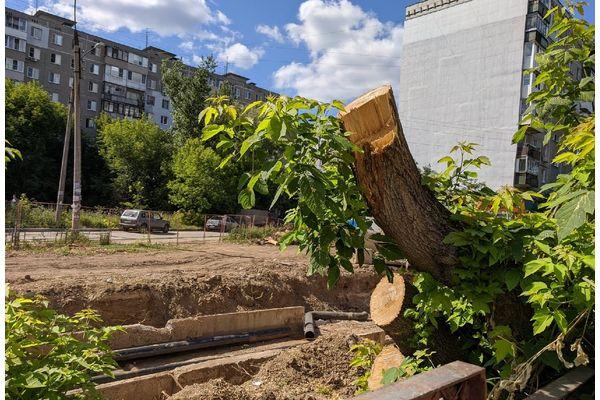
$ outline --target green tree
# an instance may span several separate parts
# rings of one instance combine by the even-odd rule
[[[538,66],[533,70],[538,88],[528,99],[530,106],[525,122],[539,131],[563,133],[555,162],[568,163],[573,170],[537,193],[507,188],[495,192],[476,182],[477,169],[490,163],[486,157],[471,157],[475,144],[462,142],[451,150],[452,155],[439,160],[448,167],[440,174],[428,173],[423,180],[447,210],[454,229],[442,241],[457,253],[457,261],[449,270],[450,276],[442,281],[423,271],[416,271],[412,283],[418,291],[405,315],[415,320],[415,344],[421,353],[435,344],[432,334],[441,330],[450,332],[461,349],[460,357],[486,366],[495,385],[492,393],[496,398],[529,388],[531,380],[542,383],[565,368],[587,364],[593,348],[594,306],[594,222],[595,125],[593,108],[594,78],[594,27],[577,15],[582,6],[574,5],[568,10],[561,6],[551,9],[553,42],[536,59]],[[202,114],[205,124],[203,141],[218,141],[217,147],[228,152],[227,160],[252,160],[252,172],[245,178],[238,200],[247,209],[255,204],[257,192],[268,190],[267,181],[277,184],[274,203],[282,192],[296,198],[299,204],[288,212],[287,221],[294,224],[294,230],[281,240],[284,245],[294,238],[310,255],[309,273],[320,272],[328,275],[329,285],[338,281],[340,267],[353,271],[349,258],[356,254],[360,264],[364,247],[368,210],[352,169],[358,154],[375,151],[371,141],[359,148],[348,140],[349,134],[332,114],[333,109],[343,109],[343,103],[324,104],[298,97],[290,99],[282,97],[264,102],[255,102],[240,113],[231,112],[225,99],[216,99]],[[376,236],[379,253],[374,259],[374,268],[380,272],[388,271],[383,258],[396,258],[399,254],[390,237]],[[526,211],[525,202],[539,202],[538,210]],[[515,134],[515,141],[523,140],[524,128]],[[251,109],[259,110],[257,119],[251,115]],[[348,225],[350,219],[356,221],[357,229]],[[374,180],[375,189],[386,182]],[[282,149],[271,154],[265,148]]]
[[[62,153],[62,142],[64,135],[67,109],[64,105],[51,101],[48,93],[36,82],[16,85],[13,81],[7,79],[5,99],[6,115],[5,133],[8,141],[21,152],[23,158],[15,158],[7,166],[5,175],[6,179],[6,193],[19,195],[25,193],[28,197],[43,201],[55,201],[60,169],[60,160]]]
[[[113,181],[119,200],[126,205],[162,210],[168,208],[168,200],[167,183],[171,176],[170,165],[173,148],[172,134],[162,130],[152,121],[146,117],[139,119],[112,119],[104,113],[98,120],[99,129],[98,133],[100,153],[105,160],[113,176]]]
[[[186,66],[180,60],[164,60],[162,67],[162,79],[165,92],[170,98],[173,110],[174,129],[183,142],[186,138],[199,137],[201,133],[202,126],[197,118],[200,112],[205,106],[206,99],[210,97],[211,89],[208,83],[208,79],[216,67],[216,63],[213,57],[208,57],[203,59],[200,65],[196,68],[192,69]]]
[[[173,156],[173,178],[168,184],[171,203],[190,213],[192,218],[208,212],[215,213],[234,213],[237,209],[237,177],[239,173],[237,166],[230,165],[222,169],[217,168],[222,160],[212,149],[203,146],[199,138],[187,139],[185,144]]]

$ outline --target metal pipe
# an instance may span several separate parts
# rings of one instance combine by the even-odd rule
[[[291,332],[290,327],[279,328],[262,330],[238,334],[208,337],[189,340],[156,344],[136,347],[118,350],[114,359],[117,361],[125,361],[171,354],[209,348],[213,348],[221,346],[239,344],[247,344],[262,341],[284,338],[289,336]],[[194,359],[162,364],[152,367],[143,368],[136,370],[116,372],[113,377],[106,375],[99,375],[91,378],[94,383],[102,383],[130,378],[143,375],[160,372],[200,362]]]
[[[315,327],[314,320],[318,319],[327,320],[348,320],[367,321],[370,315],[366,312],[346,312],[324,311],[312,311],[305,314],[304,323],[304,332],[305,338],[310,339],[315,338]]]
[[[187,340],[147,345],[117,350],[114,359],[117,361],[123,361],[144,358],[193,350],[215,347],[225,345],[266,340],[288,336],[290,332],[290,327],[262,330],[237,334],[226,335],[206,337]]]

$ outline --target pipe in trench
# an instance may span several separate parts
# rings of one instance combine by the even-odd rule
[[[367,321],[370,315],[366,312],[346,312],[324,311],[312,311],[305,314],[304,323],[304,332],[305,338],[309,339],[313,339],[315,336],[315,325],[314,320],[322,319],[325,320],[346,320]]]
[[[139,359],[190,351],[202,349],[214,348],[229,345],[247,344],[262,341],[278,339],[284,338],[290,336],[291,330],[289,327],[269,329],[245,333],[201,338],[184,341],[161,343],[118,350],[113,358],[117,361],[123,361]],[[100,375],[94,376],[91,380],[97,384],[126,379],[138,376],[165,371],[182,366],[198,363],[198,359],[191,359],[182,361],[158,365],[153,367],[149,367],[136,370],[116,372],[113,377],[106,375]]]

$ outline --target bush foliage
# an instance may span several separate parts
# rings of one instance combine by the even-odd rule
[[[6,329],[5,358],[5,394],[7,399],[24,400],[29,399],[100,398],[91,379],[94,374],[111,374],[116,365],[111,356],[111,351],[107,343],[113,333],[120,328],[113,327],[101,328],[94,327],[102,321],[94,310],[83,310],[72,316],[61,315],[49,308],[46,300],[40,297],[27,298],[14,295],[8,289],[5,301],[5,325]],[[67,396],[67,391],[81,389],[80,393]]]

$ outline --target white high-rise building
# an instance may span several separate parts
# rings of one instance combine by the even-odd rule
[[[419,167],[429,166],[437,170],[446,167],[437,164],[437,160],[448,154],[450,148],[460,141],[479,143],[478,154],[489,156],[492,166],[481,169],[479,178],[489,186],[496,189],[505,185],[528,187],[536,187],[554,179],[559,171],[559,166],[552,165],[551,160],[556,148],[556,142],[552,141],[546,146],[541,145],[543,134],[531,130],[523,144],[512,144],[512,138],[518,127],[525,105],[524,100],[531,91],[534,78],[523,74],[523,70],[534,65],[534,54],[547,46],[549,22],[542,18],[556,0],[425,0],[406,8],[406,15],[400,83],[399,110],[401,122],[411,151]]]

